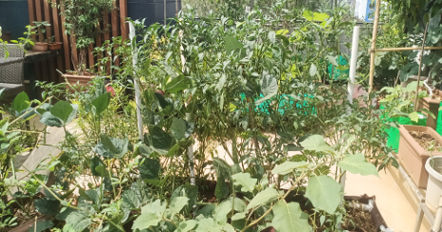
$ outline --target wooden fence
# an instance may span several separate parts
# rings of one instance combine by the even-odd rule
[[[29,21],[31,24],[36,21],[45,21],[49,22],[51,26],[46,27],[46,33],[34,35],[34,41],[44,41],[45,39],[49,41],[53,38],[57,42],[62,42],[63,46],[61,51],[54,61],[49,61],[45,64],[38,65],[40,70],[36,70],[36,71],[52,73],[56,68],[62,71],[74,69],[78,64],[79,52],[75,45],[75,35],[67,35],[65,28],[65,20],[61,13],[64,9],[61,7],[52,7],[59,4],[61,0],[28,0],[28,9]],[[109,40],[113,37],[122,36],[123,39],[126,39],[128,35],[128,27],[125,21],[127,14],[127,0],[114,0],[112,11],[102,13],[103,17],[100,21],[100,30],[104,32],[95,38],[95,42],[89,46],[87,53],[87,68],[93,70],[97,59],[101,55],[95,56],[93,54],[93,48],[102,46],[105,40]],[[58,79],[49,74],[48,81],[55,81]],[[42,70],[47,68],[47,70]]]

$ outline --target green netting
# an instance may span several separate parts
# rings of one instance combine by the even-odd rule
[[[441,136],[442,134],[442,110],[439,110],[438,115],[437,121],[436,130]],[[441,102],[440,107],[442,107],[442,103]]]
[[[277,96],[279,99],[278,112],[283,116],[287,110],[288,111],[294,107],[296,107],[299,112],[300,110],[303,114],[308,115],[317,114],[315,106],[310,105],[308,100],[296,100],[293,96],[286,94],[281,94],[283,95],[276,96],[264,101],[255,107],[255,112],[263,113],[268,115],[270,114],[269,109],[271,105],[272,101],[276,100]],[[313,99],[315,96],[308,94],[304,94],[304,99]],[[259,102],[259,99],[265,98],[263,94],[254,100]],[[242,100],[246,100],[246,95],[242,92],[241,97]]]
[[[328,66],[328,72],[330,79],[333,79],[334,81],[339,80],[347,80],[349,75],[349,69],[348,62],[343,56],[339,56],[337,59],[337,61],[338,67],[330,63]]]
[[[396,127],[390,126],[384,130],[386,131],[386,132],[388,136],[387,145],[387,146],[391,148],[396,152],[398,152],[399,143],[400,137],[399,129]],[[388,121],[393,122],[397,122],[397,124],[402,125],[414,125],[425,126],[426,124],[427,118],[425,117],[420,118],[417,122],[411,120],[410,118],[406,117],[392,117],[394,118],[389,118]]]

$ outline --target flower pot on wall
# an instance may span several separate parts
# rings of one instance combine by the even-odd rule
[[[433,129],[429,127],[418,126],[404,125],[400,125],[399,129],[400,135],[398,157],[405,169],[408,173],[416,185],[420,188],[426,188],[427,184],[428,177],[428,173],[424,170],[425,163],[429,157],[437,155],[442,155],[442,151],[430,151],[426,148],[422,147],[414,137],[409,133],[414,131],[415,132],[424,133],[429,136],[435,141],[442,144],[442,137]]]
[[[33,46],[32,50],[37,51],[47,51],[48,49],[48,43],[42,42],[35,42],[34,46]]]

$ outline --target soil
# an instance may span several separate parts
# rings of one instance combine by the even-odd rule
[[[347,214],[344,220],[342,227],[345,230],[357,232],[377,232],[379,231],[374,222],[373,221],[371,213],[367,211],[365,211],[361,208],[347,206],[349,205],[347,203],[346,210]]]
[[[424,132],[418,131],[411,131],[409,132],[412,136],[419,144],[422,147],[426,150],[431,151],[442,152],[442,144],[441,144],[430,135]]]

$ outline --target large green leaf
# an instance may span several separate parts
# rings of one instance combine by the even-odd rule
[[[188,203],[189,199],[186,197],[181,196],[179,197],[175,197],[172,199],[170,204],[167,210],[167,213],[169,217],[173,217],[174,216],[182,210]]]
[[[272,174],[279,175],[286,175],[293,172],[296,169],[300,168],[305,169],[307,166],[308,168],[308,162],[303,161],[297,162],[287,161],[279,165],[275,165],[277,166],[272,170]]]
[[[207,231],[214,232],[222,232],[223,230],[222,226],[217,223],[213,218],[200,218],[198,221],[198,226],[195,231],[198,232],[209,232]]]
[[[243,48],[244,46],[241,42],[234,37],[230,35],[226,35],[224,39],[226,52],[230,54],[231,53],[234,51],[237,51]]]
[[[44,199],[36,199],[34,202],[35,207],[37,211],[38,212],[44,215],[54,216],[57,215],[60,209],[60,204],[58,200],[55,200],[43,198]]]
[[[177,93],[186,89],[190,88],[192,83],[190,79],[188,77],[184,76],[177,76],[167,83],[165,88],[166,92],[171,93]]]
[[[50,110],[51,114],[57,117],[63,121],[65,123],[67,123],[70,117],[74,110],[74,109],[71,104],[65,101],[58,101]]]
[[[303,232],[312,231],[312,229],[308,222],[308,216],[304,213],[302,211],[298,203],[294,202],[288,203],[284,200],[280,200],[277,204],[275,204],[272,210],[274,215],[272,222],[272,226],[279,232]]]
[[[39,232],[46,231],[54,226],[53,222],[49,220],[38,220],[35,227],[35,224],[31,225],[33,226],[26,231],[28,232]]]
[[[273,188],[271,187],[269,187],[264,190],[258,193],[249,203],[247,207],[247,210],[253,209],[253,208],[264,205],[273,200],[277,199],[279,195],[277,191]]]
[[[146,205],[141,208],[141,214],[137,217],[132,226],[132,230],[136,230],[137,229],[141,230],[146,229],[152,226],[156,226],[162,219],[164,213],[166,209],[166,204],[161,203],[159,199],[154,202],[150,203]]]
[[[25,92],[20,92],[14,99],[12,105],[12,109],[16,111],[17,113],[21,113],[25,110],[30,107],[30,100],[28,96]]]
[[[99,96],[92,101],[92,104],[95,108],[95,112],[98,116],[99,115],[105,110],[106,110],[109,104],[110,100],[110,93],[107,92]]]
[[[128,152],[129,146],[129,141],[127,138],[123,139],[115,138],[110,138],[109,136],[102,134],[100,137],[100,141],[95,147],[95,152],[96,152],[100,155],[106,158],[120,158]]]
[[[85,213],[78,211],[73,211],[68,215],[66,219],[66,223],[63,228],[63,231],[76,232],[80,232],[85,230],[85,229],[89,228],[92,223],[92,220]]]
[[[150,129],[150,136],[152,144],[153,147],[157,149],[166,150],[166,151],[171,148],[174,144],[175,142],[172,136],[162,130],[160,127],[156,126]]]
[[[341,186],[335,180],[328,176],[315,176],[310,178],[308,184],[305,195],[312,203],[314,207],[325,211],[328,213],[333,214],[336,210],[342,199],[342,190]]]
[[[302,147],[306,150],[308,150],[320,152],[333,152],[333,150],[325,141],[322,135],[313,135],[311,136],[310,136],[306,139],[300,143]]]
[[[62,127],[64,124],[62,120],[57,117],[56,117],[49,112],[44,112],[41,117],[40,122],[48,126],[53,127]]]
[[[215,209],[213,214],[213,218],[218,222],[227,222],[227,216],[233,209],[233,207],[231,199],[227,199],[229,200],[226,200],[217,205]]]
[[[172,122],[171,128],[172,134],[175,138],[175,139],[179,140],[185,137],[187,127],[186,126],[186,122],[182,119],[174,118]]]
[[[257,183],[257,179],[251,177],[249,173],[236,173],[238,174],[234,174],[232,177],[233,180],[235,185],[239,185],[242,187],[241,190],[241,191],[246,192],[252,192],[254,189],[255,184]]]
[[[195,220],[190,220],[182,222],[181,222],[176,229],[175,232],[186,232],[193,231],[194,229],[197,225],[197,221]]]
[[[139,170],[141,175],[142,180],[158,179],[161,166],[159,160],[149,158],[145,158],[142,164],[142,165],[139,166]]]
[[[365,161],[365,158],[363,154],[357,154],[355,155],[350,155],[346,156],[343,160],[339,162],[338,166],[344,170],[348,171],[355,174],[366,175],[378,175],[377,169],[374,165],[370,163]]]
[[[277,81],[275,77],[267,73],[264,73],[262,78],[261,81],[261,89],[263,94],[265,98],[268,98],[273,96],[277,94],[278,90],[278,86]]]

